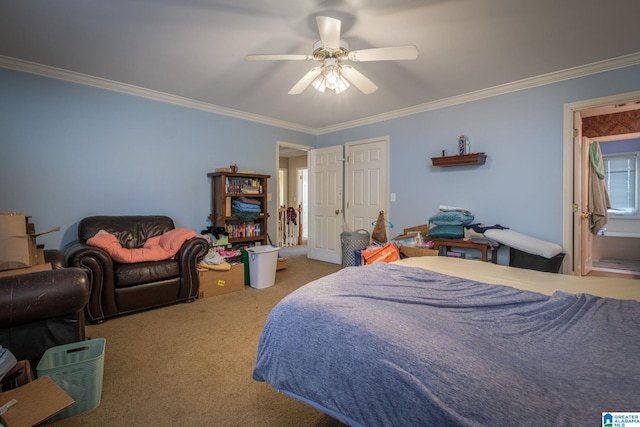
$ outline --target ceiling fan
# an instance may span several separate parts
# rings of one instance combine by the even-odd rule
[[[288,93],[292,95],[301,94],[310,84],[323,93],[326,87],[339,93],[345,90],[352,84],[365,94],[374,93],[378,88],[374,83],[350,65],[343,64],[347,61],[357,62],[395,60],[413,60],[417,58],[418,52],[416,47],[412,45],[381,48],[375,48],[350,51],[347,43],[341,39],[341,21],[332,17],[318,16],[316,20],[318,26],[320,38],[313,46],[313,51],[312,55],[288,54],[259,54],[249,55],[245,58],[249,61],[279,60],[318,61],[323,65],[313,68],[298,81]]]

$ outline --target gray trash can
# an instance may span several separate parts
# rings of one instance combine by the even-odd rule
[[[370,235],[368,231],[363,229],[360,229],[353,232],[345,232],[341,233],[342,259],[342,263],[343,267],[354,266],[355,264],[355,258],[354,253],[355,251],[364,249],[368,247],[370,243]]]
[[[277,259],[279,248],[269,245],[263,245],[247,248],[249,262],[250,280],[250,285],[252,288],[261,289],[274,285],[277,265]]]

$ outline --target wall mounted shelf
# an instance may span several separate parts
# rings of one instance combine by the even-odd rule
[[[472,154],[449,156],[435,157],[431,158],[433,166],[439,166],[443,167],[452,166],[461,166],[480,165],[485,164],[486,158],[487,157],[485,153],[472,153]]]

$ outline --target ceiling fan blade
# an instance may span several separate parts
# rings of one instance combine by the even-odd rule
[[[342,65],[341,68],[342,75],[350,82],[365,94],[370,94],[376,91],[378,88],[375,84],[361,73],[354,68],[348,65]]]
[[[316,20],[318,27],[321,41],[324,47],[331,49],[336,49],[340,48],[341,24],[340,20],[331,17],[317,16]]]
[[[291,60],[306,61],[314,59],[313,55],[279,54],[253,54],[251,55],[247,55],[246,58],[247,61],[257,61],[280,60]]]
[[[348,59],[355,62],[373,61],[396,60],[412,60],[416,59],[418,55],[418,51],[416,47],[412,45],[402,46],[380,48],[376,48],[351,51],[348,55]]]
[[[300,79],[288,93],[288,94],[292,95],[296,95],[302,93],[313,81],[322,71],[321,67],[316,67],[312,69]]]

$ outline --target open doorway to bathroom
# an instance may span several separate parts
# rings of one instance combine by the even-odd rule
[[[622,277],[640,279],[640,213],[638,209],[638,197],[640,193],[640,176],[638,170],[640,150],[640,98],[577,110],[579,117],[575,121],[577,132],[589,143],[598,142],[601,150],[605,172],[606,187],[612,200],[612,209],[608,210],[608,223],[594,236],[582,226],[573,228],[578,231],[581,250],[575,255],[580,257],[575,264],[580,275]],[[577,165],[584,164],[580,171],[573,171],[576,179],[589,173],[588,166],[590,162],[579,162],[575,158]],[[619,208],[621,186],[625,192],[624,213]],[[624,161],[624,168],[620,169],[610,160],[619,158]],[[582,199],[586,193],[583,179]],[[589,215],[587,211],[582,220]]]

